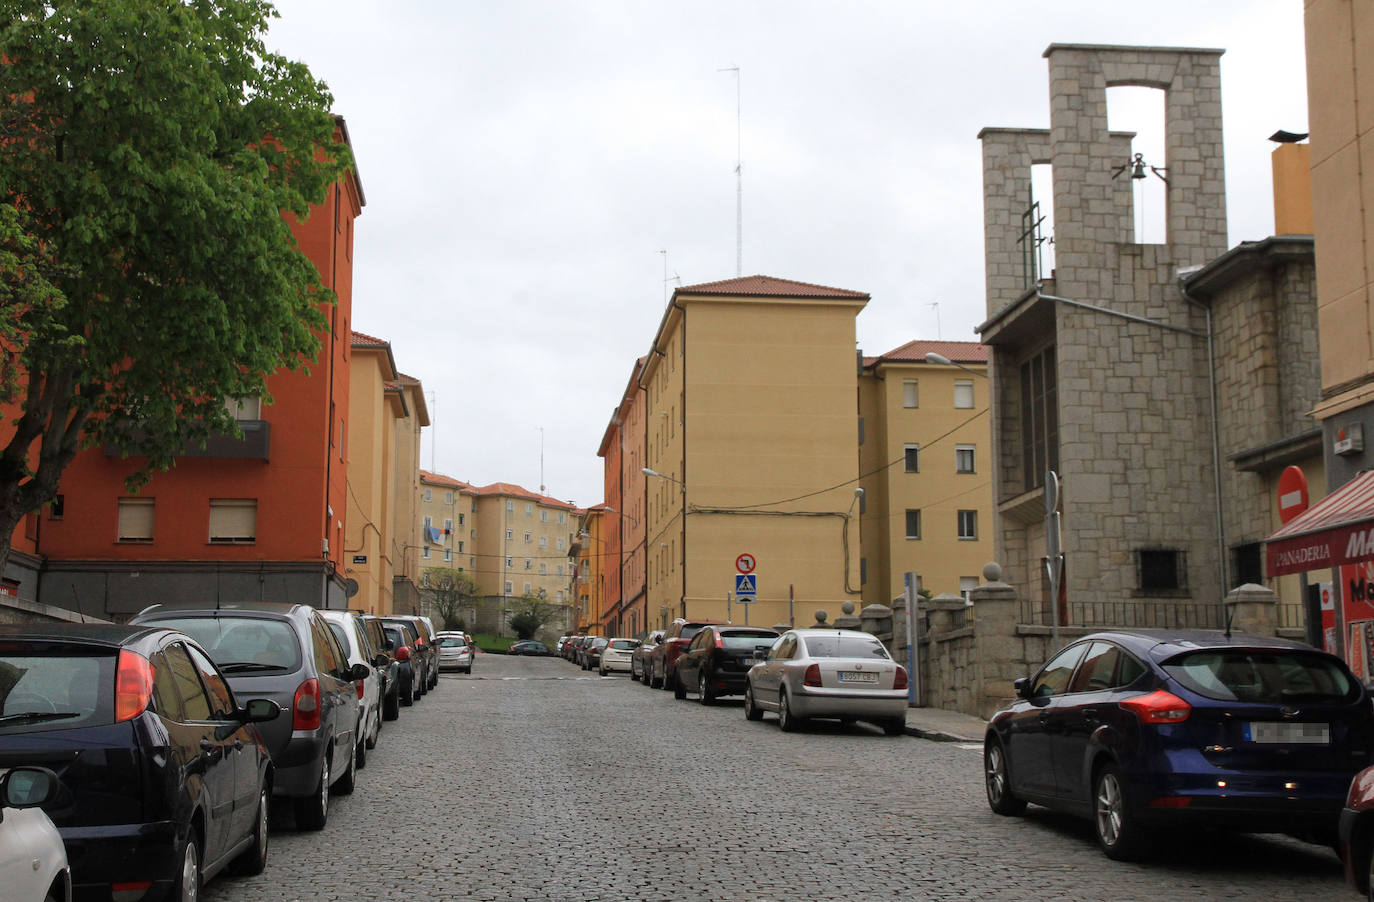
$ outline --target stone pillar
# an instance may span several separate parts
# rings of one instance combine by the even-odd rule
[[[837,629],[856,630],[860,629],[860,618],[854,615],[855,606],[853,602],[845,601],[842,605],[842,615],[836,618],[832,626]]]
[[[1226,596],[1225,603],[1231,615],[1231,629],[1233,633],[1245,633],[1258,636],[1271,637],[1277,635],[1276,616],[1277,595],[1271,590],[1258,584],[1244,584],[1234,589]]]
[[[975,714],[986,717],[1014,696],[1012,684],[1015,679],[1027,675],[1024,647],[1016,632],[1020,611],[1020,599],[1014,587],[1001,581],[1002,573],[1001,566],[994,562],[983,567],[984,584],[970,590],[972,605],[969,614],[975,626],[975,645],[978,676],[974,694]]]
[[[860,629],[876,636],[891,648],[893,642],[893,628],[894,624],[893,609],[887,606],[879,604],[870,604],[862,609],[860,613]]]
[[[955,628],[954,615],[955,611],[964,611],[968,606],[963,596],[947,593],[942,593],[926,601],[928,630],[931,635],[948,632]]]

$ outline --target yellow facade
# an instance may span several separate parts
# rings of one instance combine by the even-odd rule
[[[409,507],[409,488],[418,478],[418,432],[429,423],[418,381],[405,379],[397,372],[389,342],[353,332],[350,365],[349,418],[352,427],[347,465],[348,492],[344,548],[345,576],[357,582],[358,592],[349,602],[349,608],[387,614],[395,609],[394,586],[407,575],[404,548],[411,533],[403,514]]]
[[[577,600],[576,629],[578,633],[596,635],[610,635],[606,620],[607,606],[607,566],[619,566],[618,558],[608,562],[607,547],[606,512],[603,504],[584,511],[581,517],[574,545],[577,561],[575,592]]]
[[[452,569],[471,574],[476,578],[476,526],[473,512],[477,502],[477,491],[462,481],[421,470],[417,503],[419,547],[414,557],[421,575],[428,568]],[[432,526],[438,533],[428,531]]]
[[[551,603],[567,605],[575,602],[574,583],[575,558],[570,557],[577,527],[578,509],[574,505],[534,493],[514,484],[497,483],[474,489],[472,513],[476,532],[468,534],[471,541],[470,563],[483,597],[541,595]]]
[[[859,452],[864,494],[861,518],[864,604],[888,604],[903,591],[905,572],[914,572],[932,594],[959,594],[978,584],[983,565],[993,559],[993,518],[986,348],[976,343],[916,341],[879,357],[866,359],[859,383],[859,404],[863,427]],[[925,361],[929,349],[964,367]]]
[[[648,616],[659,626],[678,616],[724,619],[755,624],[810,623],[816,608],[837,616],[844,600],[860,601],[858,529],[852,516],[858,483],[855,318],[869,300],[866,294],[764,277],[752,277],[677,289],[660,326],[640,379],[647,392],[646,461],[657,474],[646,481]],[[747,611],[733,600],[739,555],[755,560],[756,601]]]
[[[421,572],[419,561],[420,538],[418,513],[420,474],[419,466],[422,429],[430,424],[423,388],[419,380],[401,374],[396,382],[403,401],[412,414],[407,420],[395,422],[395,436],[394,503],[389,538],[389,555],[393,565],[393,610],[409,609],[418,602],[418,588]]]

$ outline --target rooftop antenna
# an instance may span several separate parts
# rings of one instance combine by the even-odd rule
[[[737,164],[735,171],[737,178],[737,277],[742,277],[742,180],[741,105],[741,72],[739,66],[734,66],[716,70],[720,72],[734,72],[737,85]]]
[[[545,478],[544,467],[544,427],[539,427],[540,435],[540,495],[545,494],[546,488],[544,482]]]
[[[927,305],[931,306],[934,310],[937,322],[937,340],[942,340],[942,334],[939,313],[939,302],[933,302]]]
[[[658,252],[663,256],[663,283],[664,303],[666,306],[668,299],[668,253],[666,249],[662,249]]]
[[[435,419],[435,413],[437,410],[437,391],[429,391],[429,412],[431,435],[431,471],[436,473],[439,472],[437,468],[436,449],[435,438],[436,434]]]

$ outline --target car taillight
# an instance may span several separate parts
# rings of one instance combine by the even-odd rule
[[[117,664],[115,708],[115,722],[129,721],[144,711],[149,704],[153,683],[154,669],[148,659],[127,649],[120,651]]]
[[[822,687],[820,670],[818,664],[813,663],[807,667],[804,675],[803,684],[809,687]]]
[[[907,672],[904,667],[898,666],[895,672],[893,690],[904,690],[908,688],[908,677]]]
[[[1188,719],[1192,708],[1187,702],[1164,690],[1158,690],[1151,693],[1126,699],[1120,702],[1120,706],[1135,713],[1142,723],[1151,724],[1165,724],[1180,723]]]
[[[293,718],[292,727],[293,731],[312,731],[320,728],[322,716],[320,690],[318,680],[312,678],[305,681],[298,686],[293,699]]]
[[[401,646],[396,651],[395,656],[397,661],[402,662],[410,661],[411,653],[409,646]]]
[[[365,682],[361,680],[356,681],[357,696],[360,701],[363,699],[364,695]]]
[[[723,638],[721,634],[715,634],[715,647],[718,649],[724,649]]]

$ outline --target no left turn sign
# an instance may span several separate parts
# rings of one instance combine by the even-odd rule
[[[736,559],[735,563],[738,572],[746,574],[753,572],[756,566],[756,561],[753,555],[746,553],[742,553]]]

